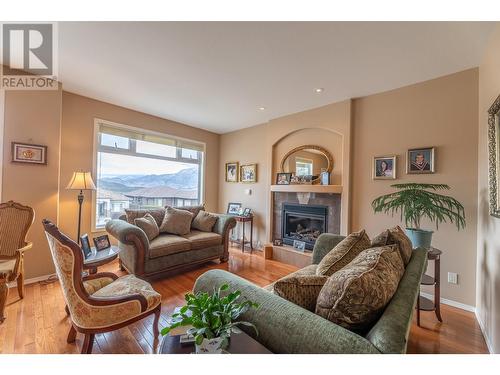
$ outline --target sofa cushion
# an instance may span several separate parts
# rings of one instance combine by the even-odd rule
[[[159,235],[159,228],[154,218],[151,214],[147,213],[144,217],[140,218],[136,218],[134,221],[134,224],[143,230],[148,238],[149,242],[155,238]]]
[[[213,246],[222,245],[222,236],[216,233],[210,232],[206,232],[195,230],[191,230],[188,234],[181,236],[187,240],[191,243],[191,249],[198,249],[205,248]]]
[[[177,235],[167,234],[160,234],[157,238],[153,239],[150,243],[149,250],[149,258],[155,258],[173,254],[191,250],[191,242],[183,237]]]
[[[317,265],[309,265],[278,280],[274,283],[273,292],[285,299],[310,311],[314,312],[318,296],[323,286],[326,282],[328,278],[327,276],[320,276],[316,275],[316,271]]]
[[[372,247],[377,247],[394,244],[398,245],[401,257],[403,261],[405,266],[409,263],[412,253],[413,247],[410,239],[400,227],[398,226],[384,231],[374,238],[372,239],[371,244]]]
[[[191,225],[193,214],[189,211],[177,209],[168,206],[165,210],[165,215],[159,229],[160,233],[167,233],[180,235],[184,235],[189,233]]]
[[[160,226],[162,222],[165,215],[165,208],[154,208],[152,209],[125,209],[126,217],[126,221],[131,224],[135,225],[134,221],[136,218],[140,218],[144,217],[148,213],[154,218],[158,226]]]
[[[364,250],[370,247],[370,240],[364,230],[352,233],[340,242],[328,253],[324,257],[319,263],[316,272],[317,275],[326,276],[330,276],[347,265]]]
[[[329,277],[319,294],[316,307],[317,314],[347,329],[363,334],[377,321],[397,289],[400,280],[404,272],[404,266],[396,244],[382,247],[370,248],[362,252],[348,265]]]
[[[96,291],[92,296],[97,297],[111,297],[124,296],[132,294],[140,294],[146,298],[148,305],[146,310],[150,310],[156,307],[161,301],[161,295],[153,289],[149,283],[140,279],[133,275],[127,275],[121,277],[109,284]]]
[[[216,222],[217,222],[218,216],[205,211],[201,209],[193,220],[191,224],[192,229],[199,230],[205,232],[211,232]]]
[[[200,205],[196,206],[173,206],[173,208],[190,212],[193,214],[193,219],[197,216],[198,212],[205,209],[204,205]],[[170,206],[166,206],[165,208],[169,207]]]
[[[114,279],[110,277],[99,277],[101,278],[97,278],[83,281],[83,284],[86,291],[89,295],[91,295],[114,281]]]

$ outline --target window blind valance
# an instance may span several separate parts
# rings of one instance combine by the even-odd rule
[[[135,140],[139,140],[153,143],[165,145],[203,152],[204,150],[204,145],[202,144],[173,137],[159,135],[155,134],[147,133],[141,133],[141,132],[113,126],[101,123],[99,126],[99,132],[102,133],[126,138]]]

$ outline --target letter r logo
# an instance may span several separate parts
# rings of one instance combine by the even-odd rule
[[[8,69],[4,69],[4,75],[14,75],[31,74],[48,76],[53,74],[53,24],[3,24],[3,60]]]

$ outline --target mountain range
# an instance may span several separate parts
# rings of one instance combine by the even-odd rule
[[[141,188],[163,186],[168,186],[177,189],[196,189],[198,186],[198,168],[187,168],[176,173],[168,174],[130,175],[125,174],[121,175],[107,176],[101,177],[98,181],[99,188],[111,191],[123,193],[132,191]]]

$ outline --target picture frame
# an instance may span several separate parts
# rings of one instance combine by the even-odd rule
[[[235,183],[239,182],[238,175],[239,177],[239,163],[237,162],[229,162],[225,164],[225,181],[228,182]]]
[[[293,243],[293,248],[299,251],[303,252],[305,251],[305,247],[306,243],[304,241],[294,240]]]
[[[227,213],[227,214],[234,215],[238,215],[239,213],[240,208],[241,210],[242,204],[240,203],[230,202],[229,204],[228,202]]]
[[[245,208],[243,212],[243,216],[248,217],[252,216],[252,209],[250,208]]]
[[[102,236],[94,237],[93,240],[95,246],[97,252],[111,247],[110,241],[108,235],[100,235]]]
[[[277,172],[276,183],[278,185],[290,185],[291,177],[292,177],[292,173],[285,173],[279,172],[278,174]]]
[[[390,156],[384,156],[374,157],[372,163],[372,180],[378,180],[397,179],[397,155],[392,155]]]
[[[283,244],[282,239],[274,239],[273,241],[273,245],[276,246],[282,246]]]
[[[11,142],[11,152],[12,162],[17,163],[33,164],[42,165],[47,165],[47,146],[42,145],[32,144],[17,142]]]
[[[321,185],[330,185],[330,172],[326,171],[322,171],[320,175],[320,181]]]
[[[406,174],[428,174],[435,173],[435,147],[424,147],[420,148],[409,149],[407,153]]]
[[[240,182],[245,183],[256,183],[257,181],[257,165],[258,164],[254,163],[253,164],[249,164],[241,165],[240,168],[240,177],[239,175]]]
[[[84,255],[85,260],[86,259],[92,254],[92,250],[91,248],[89,239],[88,234],[84,234],[80,236],[80,238],[81,248]]]

